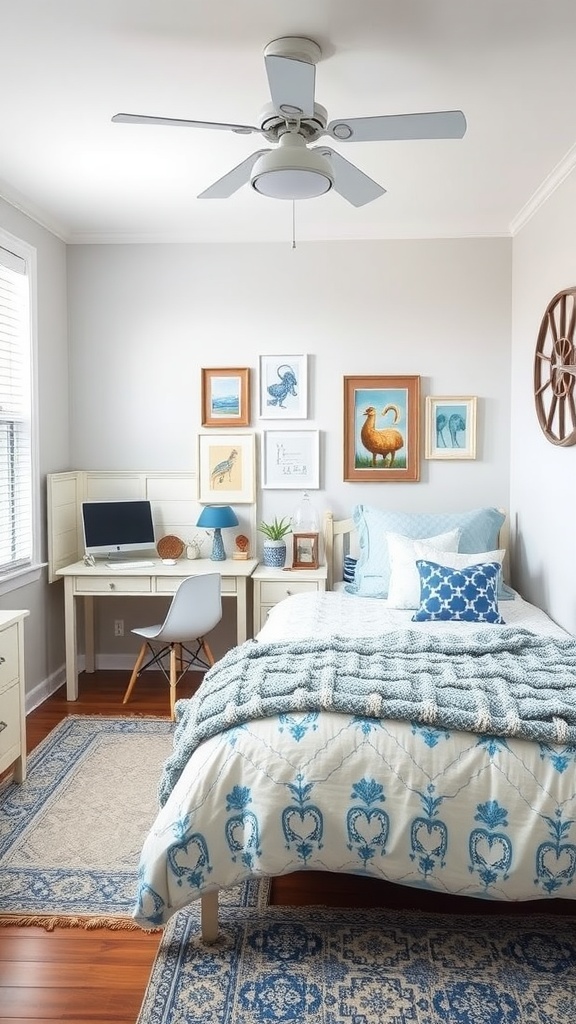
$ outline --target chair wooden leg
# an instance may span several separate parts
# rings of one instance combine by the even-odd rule
[[[201,645],[204,652],[205,657],[211,667],[214,665],[215,661],[213,654],[205,638],[201,638]]]
[[[178,680],[178,669],[177,664],[178,660],[177,649],[177,644],[171,644],[170,648],[169,663],[170,702],[171,718],[173,722],[175,718],[176,689]]]
[[[138,677],[138,674],[145,657],[147,649],[147,644],[145,641],[142,645],[139,653],[127,688],[123,699],[123,703],[126,704],[129,699]]]

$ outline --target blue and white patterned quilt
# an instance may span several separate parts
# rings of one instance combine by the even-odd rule
[[[302,869],[363,873],[386,880],[452,893],[502,900],[524,900],[573,896],[576,861],[576,744],[503,737],[406,720],[329,710],[289,710],[281,714],[239,723],[200,742],[191,755],[143,845],[135,919],[144,927],[165,923],[175,911],[213,889],[224,888],[251,877],[283,874]],[[406,613],[387,614],[382,603],[333,593],[324,595],[298,595],[277,606],[259,638],[269,645],[291,634],[297,642],[309,637],[365,635],[366,642],[407,622]],[[566,640],[566,635],[534,608],[517,598],[514,611],[506,612],[512,628]],[[470,644],[469,624],[445,624],[440,633]]]

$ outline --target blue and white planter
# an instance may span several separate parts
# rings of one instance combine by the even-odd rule
[[[263,562],[265,566],[272,568],[283,568],[286,561],[286,543],[284,539],[277,540],[265,539],[263,546]]]

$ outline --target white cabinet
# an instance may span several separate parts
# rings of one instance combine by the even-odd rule
[[[326,590],[327,566],[322,566],[317,569],[278,569],[258,566],[252,575],[254,608],[253,622],[255,635],[264,625],[270,609],[285,598],[294,594],[310,592],[322,592]]]
[[[26,775],[25,689],[24,672],[24,662],[23,621],[29,611],[0,611],[0,773],[14,764],[14,779],[19,782],[23,781]]]

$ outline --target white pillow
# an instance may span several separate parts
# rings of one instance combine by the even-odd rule
[[[460,569],[481,563],[499,562],[501,567],[506,553],[505,549],[498,549],[490,551],[470,554],[447,551],[437,547],[435,548],[425,542],[415,540],[414,545],[416,558],[433,562],[452,569]],[[415,608],[419,607],[420,599],[420,581],[418,587],[418,599]],[[501,584],[501,571],[498,583]]]
[[[408,609],[418,608],[420,601],[420,579],[415,559],[424,557],[432,561],[436,560],[429,554],[416,554],[416,545],[428,549],[433,553],[444,552],[457,553],[461,533],[461,529],[454,529],[447,532],[419,541],[404,535],[391,532],[385,534],[388,547],[388,553],[391,568],[387,604],[389,608]]]

